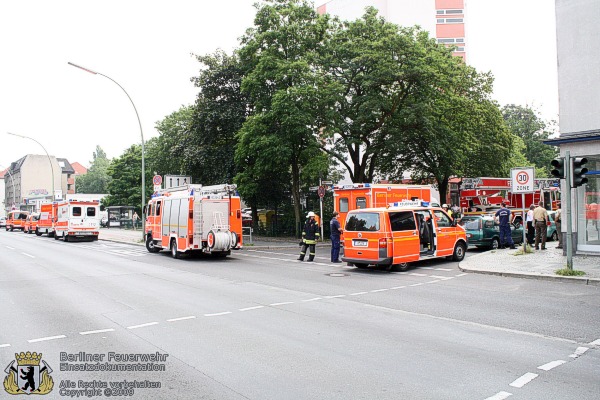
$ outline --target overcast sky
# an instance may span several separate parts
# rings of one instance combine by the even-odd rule
[[[0,167],[5,167],[26,154],[45,154],[35,142],[6,135],[10,132],[33,137],[42,143],[50,154],[89,166],[96,145],[100,145],[110,158],[119,156],[131,144],[141,142],[139,125],[131,102],[119,87],[104,77],[87,73],[67,65],[69,61],[102,73],[117,81],[130,95],[139,113],[145,140],[157,135],[155,124],[184,105],[193,104],[197,91],[189,79],[198,75],[200,64],[190,55],[211,53],[220,47],[230,53],[238,44],[238,39],[252,23],[254,15],[253,0],[225,0],[211,1],[189,0],[107,0],[101,1],[65,0],[41,0],[19,1],[0,0]],[[467,0],[467,46],[468,62],[480,71],[492,71],[496,79],[494,97],[502,105],[510,103],[535,106],[545,119],[557,119],[558,109],[554,0],[505,0],[499,3],[486,0]]]

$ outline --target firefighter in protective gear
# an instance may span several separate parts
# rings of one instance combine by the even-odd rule
[[[306,250],[310,249],[309,257],[307,261],[311,262],[314,260],[315,254],[316,241],[320,238],[319,226],[315,218],[315,213],[311,211],[307,216],[307,220],[304,226],[302,233],[302,239],[303,245],[298,260],[303,261],[306,254]]]

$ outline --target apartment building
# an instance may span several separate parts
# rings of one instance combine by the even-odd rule
[[[461,57],[466,61],[465,8],[465,0],[342,0],[316,1],[317,10],[321,15],[326,13],[337,16],[345,20],[351,20],[356,19],[363,15],[366,7],[372,6],[378,9],[380,15],[390,22],[404,26],[410,26],[419,25],[422,29],[426,30],[442,44],[456,46],[455,55]]]

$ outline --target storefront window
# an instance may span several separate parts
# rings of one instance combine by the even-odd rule
[[[600,252],[600,175],[596,173],[600,170],[600,156],[588,156],[588,162],[586,166],[591,173],[587,175],[588,183],[582,187],[577,188],[578,208],[577,212],[578,230],[578,250],[594,252]]]

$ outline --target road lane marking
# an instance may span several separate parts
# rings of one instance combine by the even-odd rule
[[[136,329],[145,327],[149,326],[156,325],[159,323],[157,322],[148,322],[150,323],[146,323],[138,325],[130,326],[126,328],[128,329]]]
[[[598,339],[594,341],[588,344],[595,346],[600,346],[600,339]]]
[[[262,306],[260,306],[249,307],[240,309],[238,310],[242,312],[247,311],[254,310],[266,307],[264,306],[261,305]]]
[[[441,271],[445,271],[450,272],[448,271],[453,271],[453,269],[445,268],[435,268],[435,270]]]
[[[28,340],[29,343],[33,343],[37,342],[53,340],[57,339],[66,338],[66,336],[64,335],[58,335],[56,336],[46,337]]]
[[[485,400],[503,400],[513,395],[512,394],[512,393],[502,391],[498,393],[491,397],[486,398]]]
[[[585,352],[590,349],[587,347],[578,347],[574,353],[569,356],[571,358],[577,358],[585,353]]]
[[[379,289],[375,290],[372,290],[369,292],[374,293],[380,292],[387,291],[390,289]]]
[[[4,246],[8,249],[10,250],[14,250],[16,249],[9,246]]]
[[[317,297],[315,298],[304,300],[301,301],[303,302],[308,302],[320,300],[322,299],[321,297]]]
[[[225,315],[233,313],[229,311],[225,312],[216,313],[208,314],[204,314],[205,317],[207,317],[220,316]]]
[[[358,292],[354,293],[351,293],[350,296],[354,296],[368,294],[368,292]]]
[[[436,268],[432,267],[419,267],[419,269],[429,270],[433,270]]]
[[[79,332],[80,335],[85,335],[101,333],[110,332],[115,331],[115,329],[111,328],[107,329],[106,329],[87,331]]]
[[[446,276],[431,275],[430,276],[431,278],[440,279],[446,278],[444,277]]]
[[[6,347],[10,347],[12,345],[8,344],[0,344],[0,348]]]
[[[521,388],[528,383],[539,376],[538,374],[528,372],[509,384],[510,386],[518,388]]]
[[[186,317],[181,317],[169,319],[165,320],[168,322],[173,322],[185,320],[194,319],[197,317],[195,316],[184,316]]]
[[[339,298],[346,297],[346,295],[342,294],[340,295],[325,296],[324,298],[328,299]]]
[[[466,274],[468,273],[464,273],[456,275],[456,277],[460,277],[468,275]]]
[[[423,277],[427,276],[426,274],[416,273],[410,273],[410,275],[415,276]]]
[[[273,303],[269,305],[271,306],[278,306],[292,304],[295,302],[280,302],[278,303]]]
[[[439,282],[442,281],[438,279],[436,280],[425,282],[425,284],[430,284]]]
[[[562,360],[556,360],[543,365],[538,367],[538,369],[546,371],[548,371],[556,367],[566,363],[566,361]]]
[[[418,283],[409,285],[411,287],[420,286],[424,284],[425,283]]]
[[[22,254],[28,257],[32,258],[36,258],[36,257],[27,253],[22,252],[21,254]]]
[[[394,287],[390,288],[390,290],[394,290],[406,288],[406,286],[396,286],[398,287]]]

